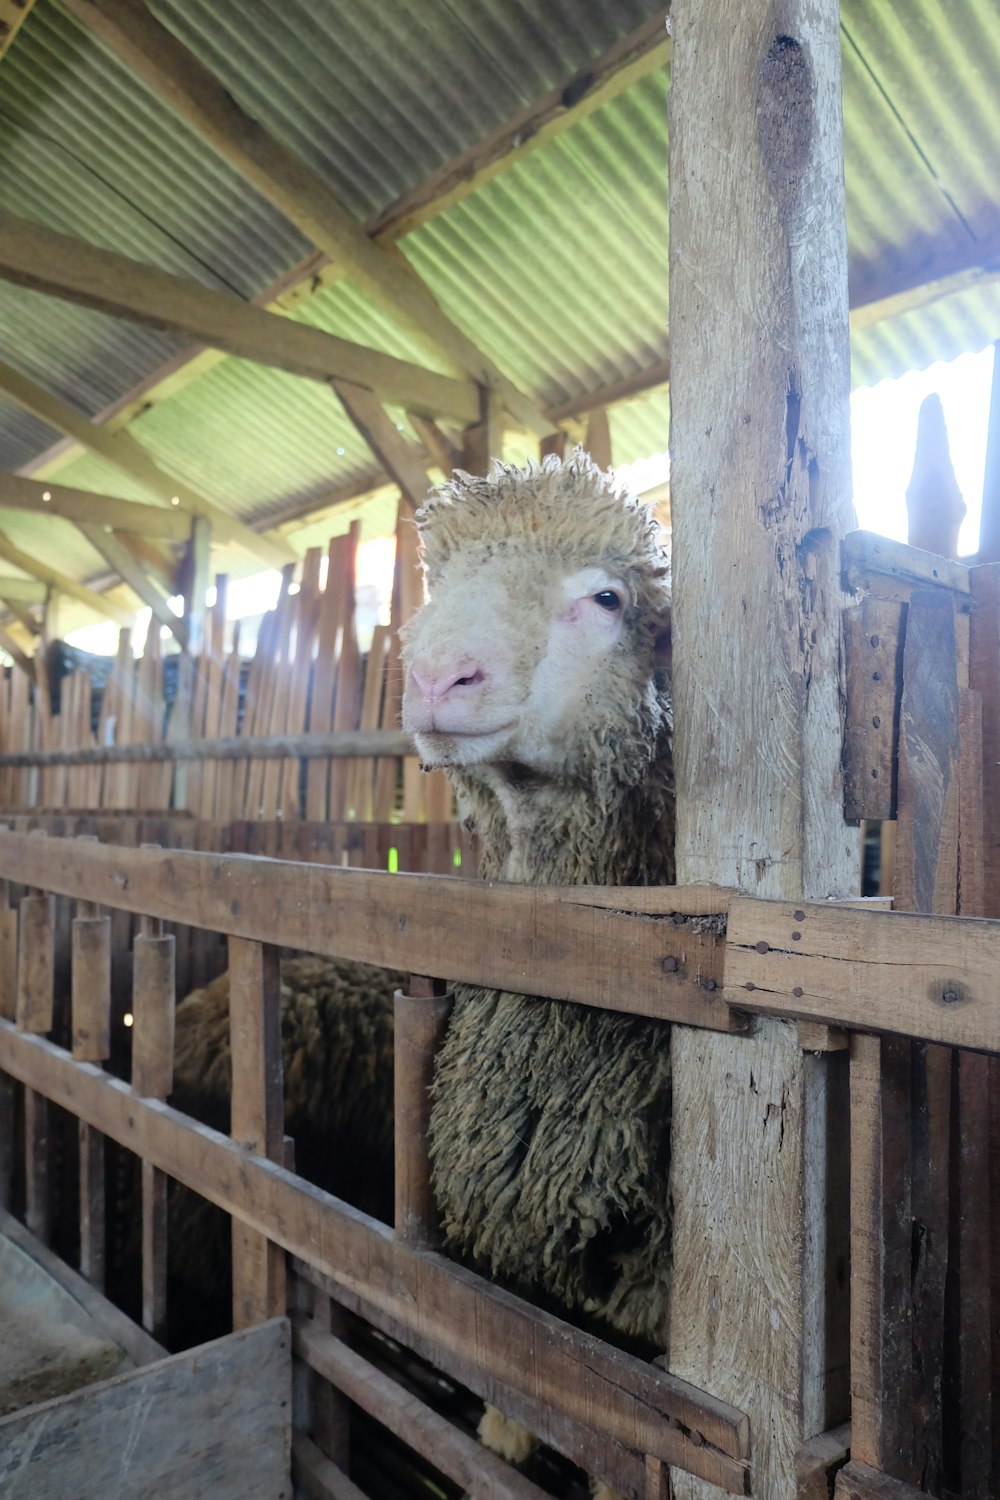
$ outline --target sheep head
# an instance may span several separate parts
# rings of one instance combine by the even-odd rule
[[[669,580],[656,523],[650,512],[579,451],[565,464],[554,458],[523,470],[495,463],[488,479],[458,472],[432,495],[417,515],[429,598],[404,631],[404,727],[414,734],[423,764],[465,774],[486,768],[551,784],[635,786],[646,775],[669,717],[666,670],[669,635]]]

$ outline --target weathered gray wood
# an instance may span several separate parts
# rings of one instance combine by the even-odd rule
[[[291,1388],[290,1332],[286,1320],[278,1319],[59,1399],[33,1406],[0,1421],[0,1489],[6,1500],[137,1500],[191,1500],[200,1495],[217,1500],[290,1500]]]
[[[674,0],[670,113],[671,501],[673,523],[675,739],[678,879],[734,885],[760,896],[846,895],[858,890],[858,834],[843,821],[838,666],[841,607],[839,540],[852,526],[849,454],[849,347],[837,0],[791,0],[777,11],[767,0]],[[810,1088],[823,1086],[823,1060],[807,1071],[792,1028],[764,1022],[750,1041],[713,1040],[675,1027],[672,1172],[674,1281],[669,1340],[671,1369],[735,1400],[752,1415],[752,1492],[776,1500],[796,1494],[795,1456],[801,1442],[846,1415],[830,1409],[824,1372],[802,1365],[802,1352],[824,1338],[827,1241],[802,1227],[823,1215],[828,1193],[826,1154],[818,1142],[803,1156]],[[674,1478],[677,1500],[706,1494],[702,1485]]]
[[[859,605],[844,611],[844,645],[846,712],[844,743],[844,814],[847,819],[893,819],[896,809],[896,753],[899,725],[899,706],[902,687],[903,604],[867,596]]]
[[[0,1021],[0,1067],[29,1086],[44,1087],[50,1098],[150,1162],[327,1274],[332,1282],[370,1298],[416,1332],[465,1353],[474,1328],[477,1360],[493,1377],[617,1440],[711,1479],[734,1493],[746,1493],[749,1426],[744,1413],[674,1377],[569,1325],[441,1257],[397,1243],[389,1229],[275,1165],[245,1152],[228,1138],[158,1102],[136,1099],[127,1085],[91,1064],[76,1063],[52,1044]]]

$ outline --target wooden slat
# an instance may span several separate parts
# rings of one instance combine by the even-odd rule
[[[97,1130],[83,1121],[78,1126],[80,1191],[80,1273],[90,1284],[99,1290],[104,1288],[106,1265],[105,1223],[106,1187],[104,1136]]]
[[[300,1491],[310,1500],[367,1500],[366,1496],[341,1468],[329,1460],[318,1446],[302,1433],[296,1432],[293,1437],[292,1464],[292,1476]]]
[[[245,1150],[279,1163],[283,1157],[283,1098],[279,951],[275,947],[233,938],[229,945],[231,1057],[232,1061],[231,1136]],[[278,1246],[235,1219],[233,1223],[233,1326],[241,1328],[285,1312],[286,1297],[284,1255]]]
[[[343,1341],[312,1327],[307,1319],[295,1324],[294,1347],[296,1354],[335,1385],[354,1402],[453,1481],[468,1490],[474,1490],[478,1500],[545,1500],[545,1492],[476,1440],[465,1433],[349,1348]]]
[[[855,1460],[838,1473],[835,1488],[836,1500],[923,1500],[927,1492],[889,1477],[863,1462]]]
[[[903,606],[897,602],[866,596],[861,604],[844,611],[844,638],[846,713],[844,745],[844,816],[849,820],[894,818],[896,810],[896,751],[899,728],[899,708],[902,685]]]
[[[282,1319],[239,1333],[55,1400],[29,1407],[0,1421],[0,1489],[7,1500],[103,1500],[112,1493],[119,1500],[187,1500],[194,1494],[211,1494],[215,1500],[247,1500],[248,1496],[285,1497],[289,1496],[291,1363],[288,1324]]]
[[[16,1017],[19,1029],[47,1034],[53,1026],[54,980],[54,903],[50,895],[28,895],[20,901]],[[37,846],[39,840],[29,835],[31,842]],[[10,878],[18,878],[15,870]]]
[[[942,588],[963,596],[970,593],[970,569],[965,565],[868,531],[853,531],[840,543],[845,585],[849,590],[907,601],[914,588]]]
[[[169,629],[183,649],[188,645],[188,631],[185,622],[177,617],[169,607],[167,600],[117,537],[96,523],[80,522],[79,529],[94,549],[151,612],[153,620]]]
[[[86,915],[79,914],[72,923],[72,984],[73,1056],[81,1060],[104,1061],[110,1054],[111,946],[111,922],[107,916]]]
[[[90,1064],[75,1063],[55,1045],[0,1022],[0,1068],[49,1096],[147,1160],[325,1273],[334,1284],[369,1298],[423,1336],[467,1354],[470,1328],[475,1328],[482,1366],[500,1380],[599,1428],[638,1451],[651,1452],[737,1493],[745,1493],[749,1430],[745,1416],[736,1409],[570,1326],[436,1255],[397,1244],[390,1230],[277,1166],[242,1150],[235,1142],[164,1105],[136,1099],[126,1084]]]

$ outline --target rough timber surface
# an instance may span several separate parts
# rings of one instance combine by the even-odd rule
[[[858,890],[858,835],[843,822],[838,629],[843,608],[838,540],[850,529],[849,348],[838,0],[675,0],[671,7],[670,173],[671,473],[678,880],[734,885],[761,898],[844,896]],[[799,1359],[823,1338],[830,1314],[827,1299],[844,1295],[827,1262],[825,1238],[804,1231],[826,1213],[830,1184],[822,1138],[803,1171],[802,1131],[828,1107],[829,1070],[823,1057],[806,1069],[792,1028],[766,1020],[750,1040],[707,1037],[676,1026],[673,1033],[674,1122],[672,1163],[674,1288],[669,1342],[671,1367],[747,1409],[753,1430],[752,1491],[764,1500],[788,1500],[796,1493],[795,1460],[801,1443],[839,1420],[824,1367]],[[672,1475],[675,1500],[705,1496],[705,1487]]]
[[[247,1153],[228,1138],[159,1102],[137,1099],[126,1085],[92,1064],[76,1063],[49,1041],[17,1032],[9,1022],[0,1022],[0,1069],[47,1093],[54,1101],[328,1275],[334,1283],[371,1300],[422,1335],[466,1351],[473,1336],[477,1360],[502,1381],[595,1426],[637,1451],[651,1453],[716,1483],[732,1493],[746,1494],[749,1430],[745,1414],[732,1405],[564,1323],[443,1258],[399,1244],[388,1229],[276,1165]]]
[[[151,1500],[290,1500],[291,1388],[290,1330],[283,1318],[238,1333],[60,1399],[34,1406],[0,1421],[0,1492],[9,1500]]]

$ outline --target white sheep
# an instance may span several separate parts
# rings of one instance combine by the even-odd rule
[[[414,734],[424,766],[445,768],[457,791],[463,816],[482,839],[481,871],[487,878],[542,884],[655,884],[674,878],[668,574],[654,517],[579,452],[565,465],[553,459],[525,471],[496,465],[487,480],[457,473],[417,514],[430,598],[405,630],[404,726]],[[670,1028],[609,1012],[462,985],[436,1067],[431,1128],[433,1183],[447,1246],[470,1265],[529,1294],[548,1294],[575,1314],[588,1315],[654,1349],[664,1347],[669,1289]],[[523,1432],[489,1411],[483,1437],[513,1458],[524,1457]]]

